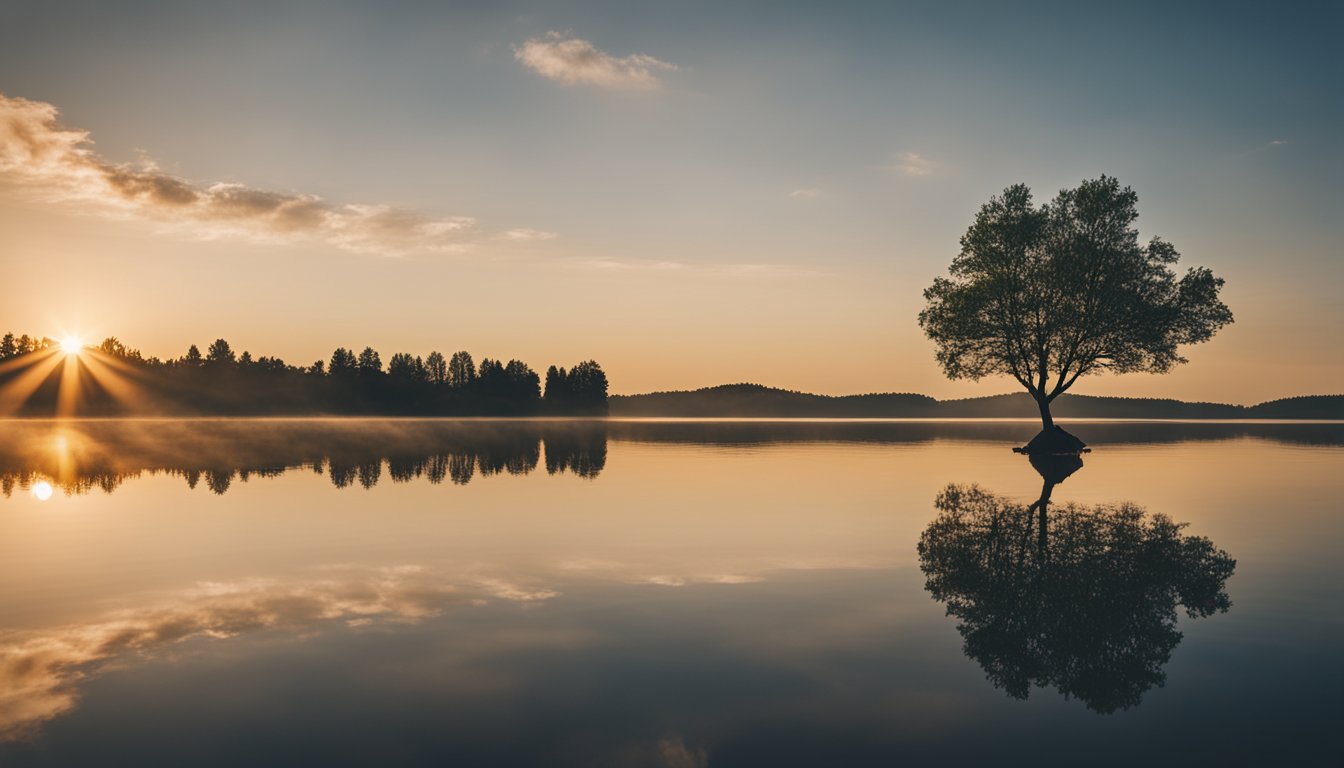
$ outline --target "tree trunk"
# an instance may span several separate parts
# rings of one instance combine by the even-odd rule
[[[1050,403],[1048,399],[1043,396],[1037,396],[1036,399],[1043,424],[1043,430],[1050,430],[1054,425],[1050,410]]]

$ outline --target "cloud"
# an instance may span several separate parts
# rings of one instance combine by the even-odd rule
[[[915,152],[904,152],[897,155],[893,163],[887,168],[898,171],[906,175],[920,177],[933,175],[939,164]]]
[[[651,90],[659,87],[662,83],[654,73],[658,71],[676,71],[676,65],[642,54],[633,54],[623,57],[617,57],[600,50],[587,41],[559,32],[551,31],[539,38],[532,38],[514,49],[515,59],[531,70],[549,79],[568,85],[586,84],[603,88],[623,90]]]
[[[236,237],[263,242],[322,242],[353,252],[399,255],[415,252],[451,252],[470,249],[477,222],[470,217],[433,218],[414,211],[385,205],[335,204],[314,195],[263,190],[236,183],[196,183],[163,172],[150,160],[133,165],[110,163],[95,152],[89,132],[60,125],[55,105],[0,94],[0,172],[9,180],[46,193],[57,200],[82,203],[108,215],[140,217],[203,239]]]
[[[501,239],[517,242],[529,242],[550,240],[558,237],[558,233],[528,228],[520,228],[504,231],[500,236]]]
[[[660,763],[668,768],[703,768],[708,765],[708,755],[705,749],[700,747],[692,748],[688,747],[682,737],[660,739],[657,750],[660,758]]]
[[[801,189],[796,189],[789,193],[789,198],[800,199],[814,199],[820,196],[820,190],[815,188],[799,188]]]
[[[638,583],[669,587],[681,587],[697,584],[711,584],[730,585],[755,583],[765,581],[763,576],[730,573],[714,574],[684,576],[664,574],[658,574],[645,577],[632,579],[633,583]]]
[[[1274,146],[1278,146],[1285,145],[1289,143],[1287,140],[1281,139],[1278,139],[1270,141],[1270,145]]]

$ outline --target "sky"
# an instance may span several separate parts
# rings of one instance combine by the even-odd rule
[[[7,2],[0,51],[0,331],[119,339],[151,356],[172,357],[222,336],[235,347],[305,365],[341,346],[426,354],[431,350],[527,360],[534,368],[598,359],[619,394],[747,381],[826,394],[908,390],[946,399],[1014,391],[1011,380],[946,381],[916,322],[924,288],[945,270],[978,206],[1010,184],[1027,183],[1042,201],[1086,178],[1109,173],[1138,192],[1140,236],[1172,240],[1186,266],[1205,265],[1222,277],[1235,321],[1170,374],[1084,377],[1073,392],[1251,403],[1285,396],[1344,392],[1344,195],[1338,182],[1344,167],[1344,8],[1336,3],[803,3],[89,2]]]

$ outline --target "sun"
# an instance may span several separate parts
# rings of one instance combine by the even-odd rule
[[[73,336],[67,336],[60,339],[59,344],[62,352],[67,355],[74,355],[80,353],[84,347],[84,343],[80,338]]]
[[[53,488],[51,484],[45,480],[36,482],[31,489],[32,495],[40,501],[46,501],[50,499],[53,493]]]

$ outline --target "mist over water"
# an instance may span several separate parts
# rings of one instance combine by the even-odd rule
[[[1344,426],[1329,424],[1072,423],[1095,451],[1057,477],[1007,450],[1035,432],[1030,423],[732,422],[552,420],[9,421],[0,455],[0,763],[7,765],[129,764],[850,765],[1030,758],[1038,764],[1240,762],[1326,764],[1344,747],[1335,733],[1344,570],[1337,560]]]

